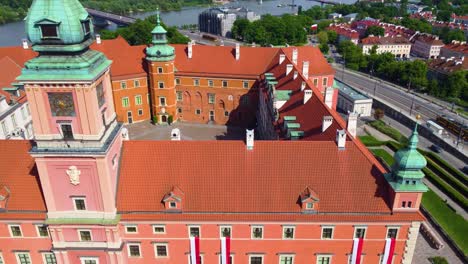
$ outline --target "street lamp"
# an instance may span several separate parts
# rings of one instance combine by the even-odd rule
[[[373,92],[374,98],[375,96],[378,83],[378,82],[382,82],[376,79],[375,80],[375,84]]]
[[[411,104],[409,116],[410,115],[411,117],[412,113],[414,106],[415,93],[412,93],[413,95]]]

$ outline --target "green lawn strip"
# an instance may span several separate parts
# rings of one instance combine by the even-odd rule
[[[466,220],[461,216],[457,214],[448,207],[446,203],[431,190],[430,190],[424,194],[422,200],[422,205],[442,228],[454,241],[461,249],[464,252],[468,252],[468,236],[465,234],[468,234],[468,224]]]
[[[468,187],[459,181],[454,177],[450,174],[448,173],[439,166],[431,159],[427,156],[426,155],[427,164],[427,168],[431,170],[432,171],[446,182],[455,189],[462,194],[465,198],[468,197]]]
[[[386,134],[387,135],[398,142],[402,143],[406,143],[407,142],[407,138],[396,129],[386,124],[381,120],[375,120],[368,123],[368,124],[382,133]]]
[[[456,203],[460,206],[465,210],[468,210],[468,200],[461,194],[455,189],[444,181],[437,175],[433,172],[427,168],[424,168],[423,171],[425,173],[426,177],[430,182],[436,186],[445,194],[449,197]]]
[[[403,145],[394,141],[390,140],[386,142],[386,146],[392,150],[392,151],[396,152],[400,149],[403,148]]]
[[[468,185],[468,176],[467,176],[447,162],[442,158],[438,155],[432,152],[427,152],[427,156],[434,161],[438,165],[449,173],[460,181],[465,185]]]
[[[370,151],[376,156],[381,158],[388,166],[392,166],[394,162],[394,159],[386,150],[382,149],[371,149]]]
[[[377,139],[371,135],[366,135],[364,136],[360,136],[358,137],[362,143],[368,147],[381,146],[386,144],[386,141],[381,141]]]

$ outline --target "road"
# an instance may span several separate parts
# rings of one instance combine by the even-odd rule
[[[238,43],[242,45],[243,43],[240,42],[235,40],[218,36],[218,39],[221,41],[217,43],[216,42],[205,39],[201,35],[204,34],[197,31],[183,30],[179,30],[179,32],[193,40],[197,43],[199,44],[206,45],[215,45],[219,44],[224,43],[224,46],[234,46]]]

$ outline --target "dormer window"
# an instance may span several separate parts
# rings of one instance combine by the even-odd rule
[[[318,210],[318,204],[319,200],[317,195],[310,187],[306,187],[302,192],[300,195],[300,204],[303,211],[304,212],[314,212]]]
[[[40,26],[42,35],[42,38],[58,38],[58,26],[53,24],[46,24]]]
[[[184,194],[176,185],[171,191],[164,196],[162,201],[164,204],[166,210],[181,210],[182,208],[182,203]]]
[[[91,29],[90,20],[86,20],[82,22],[82,26],[84,34],[84,35],[88,35],[90,33]]]
[[[170,202],[169,204],[169,208],[177,208],[177,204],[174,200],[174,202]]]

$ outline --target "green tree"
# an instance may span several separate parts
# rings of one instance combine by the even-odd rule
[[[466,94],[468,89],[468,74],[467,76],[468,71],[464,70],[459,70],[449,75],[445,84],[447,91],[447,96],[454,98],[459,98],[462,94]]]
[[[328,43],[333,44],[337,42],[338,36],[337,32],[330,30],[325,31],[327,32],[328,38]]]
[[[366,31],[365,35],[367,36],[371,35],[378,36],[384,36],[385,32],[385,29],[379,26],[376,26],[372,25],[374,26],[369,26]]]
[[[441,21],[445,21],[446,22],[450,21],[451,16],[452,12],[449,10],[441,10],[437,12],[437,20]]]
[[[317,34],[318,43],[319,42],[321,44],[327,44],[329,42],[328,35],[326,31],[322,31]]]
[[[367,60],[363,54],[361,48],[360,48],[350,41],[343,41],[339,44],[338,48],[338,52],[342,55],[345,62],[346,66],[347,67],[354,70],[357,70],[361,68],[366,68],[367,66]]]
[[[415,88],[420,89],[426,87],[428,82],[427,77],[427,65],[424,61],[420,60],[416,60],[411,62],[406,62],[403,64],[404,66],[401,79],[407,86],[410,89]]]
[[[244,38],[246,29],[247,29],[250,23],[251,22],[247,19],[237,19],[234,23],[231,31],[232,33],[233,38],[242,40]]]
[[[328,44],[324,43],[320,43],[322,44],[319,44],[319,48],[321,52],[325,55],[327,55],[329,51],[329,47]]]
[[[453,41],[451,40],[464,41],[466,40],[465,34],[462,30],[458,29],[454,29],[454,30],[449,31],[447,35],[447,39],[443,41],[447,43],[449,43]]]

